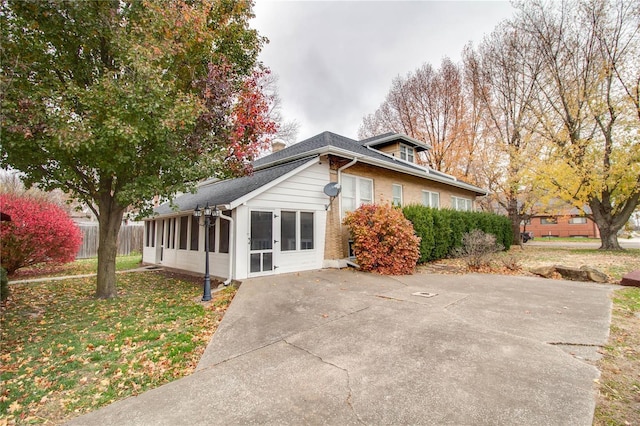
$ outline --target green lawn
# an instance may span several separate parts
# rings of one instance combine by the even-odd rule
[[[179,378],[193,371],[235,292],[231,287],[215,295],[214,302],[206,306],[199,302],[201,287],[195,283],[169,278],[157,271],[117,275],[119,298],[111,300],[94,300],[95,277],[70,279],[50,282],[17,284],[11,285],[11,297],[1,311],[2,329],[0,355],[0,374],[3,386],[0,392],[0,410],[11,424],[47,423],[59,424],[81,414]],[[68,269],[81,273],[95,269],[95,262],[86,259]],[[118,260],[122,268],[134,266],[139,261],[139,257]]]
[[[615,292],[609,340],[603,352],[603,357],[598,366],[602,373],[599,382],[599,392],[594,421],[594,425],[613,426],[640,425],[640,288],[626,288]]]
[[[10,280],[19,280],[37,277],[51,277],[73,275],[81,275],[95,273],[97,272],[97,257],[93,258],[79,259],[73,262],[65,264],[41,264],[26,268],[19,269],[14,276],[10,277]],[[133,254],[125,256],[120,256],[116,257],[116,270],[121,271],[123,270],[134,269],[140,266],[142,259],[141,254]]]

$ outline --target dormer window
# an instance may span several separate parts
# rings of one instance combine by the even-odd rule
[[[409,162],[414,163],[415,153],[415,149],[412,147],[402,144],[400,144],[400,157],[401,159]]]

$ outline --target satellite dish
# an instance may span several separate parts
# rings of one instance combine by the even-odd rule
[[[339,183],[335,182],[331,182],[326,185],[325,185],[323,190],[326,195],[330,197],[335,197],[340,193],[341,187]]]

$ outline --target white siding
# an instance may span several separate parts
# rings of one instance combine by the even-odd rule
[[[323,192],[323,188],[329,181],[328,163],[314,164],[240,205],[233,210],[232,250],[234,250],[233,279],[246,279],[249,275],[249,261],[250,211],[255,210],[271,211],[279,217],[281,210],[314,212],[314,249],[281,252],[278,243],[274,247],[274,264],[278,267],[273,272],[274,274],[322,268],[324,257],[326,209],[329,199]],[[162,262],[159,258],[159,251],[152,247],[145,247],[143,257],[145,262],[204,274],[204,227],[200,226],[199,251],[186,250],[174,249],[162,248]],[[228,277],[229,267],[229,254],[211,253],[210,258],[210,274],[215,277]],[[274,234],[279,241],[280,234],[280,220],[274,218]],[[166,238],[156,238],[156,244],[163,244]],[[165,225],[163,234],[168,232]],[[179,233],[179,228],[173,232]]]
[[[325,228],[326,220],[326,206],[329,202],[329,198],[324,194],[323,189],[329,181],[329,175],[328,164],[315,164],[250,200],[237,211],[239,219],[238,238],[242,249],[238,250],[237,267],[237,278],[244,278],[249,277],[248,264],[249,253],[247,245],[250,235],[249,223],[251,210],[262,210],[271,211],[278,217],[274,219],[274,234],[276,240],[280,240],[280,221],[281,211],[305,211],[314,213],[314,250],[280,251],[280,244],[274,244],[274,255],[275,274],[292,272],[322,268],[324,257]]]
[[[268,209],[271,208],[291,208],[295,207],[300,210],[325,210],[325,205],[329,203],[329,198],[324,194],[323,189],[326,184],[329,183],[329,174],[328,165],[326,164],[315,164],[284,181],[278,185],[264,192],[250,200],[246,204],[252,207],[257,206]]]

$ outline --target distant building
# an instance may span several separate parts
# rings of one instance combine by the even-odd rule
[[[598,227],[593,220],[586,216],[590,211],[589,207],[585,205],[584,212],[574,207],[567,206],[553,213],[542,213],[533,215],[529,220],[524,221],[521,225],[521,232],[527,231],[533,233],[535,237],[542,237],[546,236],[557,237],[578,237],[599,238],[600,236]]]

